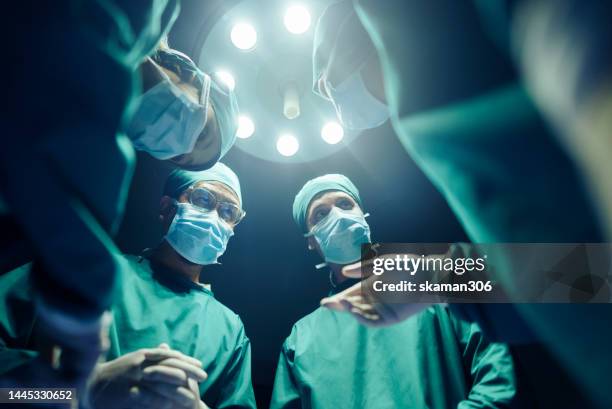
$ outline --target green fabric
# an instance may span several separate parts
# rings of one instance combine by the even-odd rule
[[[485,81],[495,71],[490,65],[504,60],[505,49],[496,57],[479,58],[475,54],[490,34],[483,32],[459,43],[456,28],[467,33],[479,24],[432,25],[431,17],[437,18],[439,13],[434,12],[425,16],[406,12],[406,7],[418,4],[388,0],[383,8],[378,0],[357,0],[357,12],[377,47],[385,79],[385,89],[394,128],[405,148],[443,195],[473,242],[511,242],[588,243],[604,241],[581,179],[518,81]],[[517,304],[516,308],[532,330],[590,396],[603,407],[612,407],[609,376],[612,365],[612,329],[610,325],[611,305],[585,305]],[[422,61],[414,58],[415,45],[410,38],[431,42],[429,59]],[[434,2],[420,2],[417,6],[430,5],[429,11],[443,11],[457,6],[469,7],[469,3],[448,1],[445,8]],[[498,270],[498,278],[509,288],[514,288],[510,264]],[[457,58],[442,65],[436,57],[448,55]],[[428,28],[440,33],[436,36],[421,31]],[[471,59],[476,60],[482,66],[468,65]],[[454,13],[454,21],[461,22],[458,13]],[[448,90],[454,88],[457,92],[449,97]],[[465,83],[471,84],[467,90],[460,87]],[[476,76],[483,76],[483,81],[474,81]],[[587,340],[583,334],[593,334]]]
[[[292,408],[378,409],[417,408],[441,409],[496,408],[507,407],[515,393],[514,369],[508,349],[501,344],[489,344],[483,338],[477,326],[456,319],[443,307],[435,306],[400,324],[385,328],[369,328],[361,325],[349,315],[324,308],[319,308],[296,323],[283,346],[276,374],[271,409]]]
[[[112,359],[141,348],[155,347],[163,342],[180,351],[201,360],[208,377],[200,386],[202,400],[212,408],[255,408],[255,400],[251,382],[250,341],[246,336],[240,318],[214,298],[211,292],[202,286],[161,271],[153,277],[149,262],[141,257],[126,256],[131,269],[125,270],[119,278],[113,311],[114,321],[109,332],[111,344],[107,359]],[[0,277],[0,376],[36,357],[32,334],[34,333],[36,320],[31,296],[30,269],[29,264]]]
[[[242,205],[242,200],[240,184],[238,177],[230,168],[221,162],[217,162],[214,166],[209,169],[201,171],[191,171],[180,169],[175,169],[168,177],[165,183],[164,190],[164,194],[176,199],[188,188],[197,182],[206,181],[218,182],[222,183],[232,190],[238,197],[240,204]]]
[[[344,0],[330,5],[324,11],[318,21],[315,29],[312,60],[313,64],[313,90],[315,94],[327,98],[326,94],[319,89],[318,82],[321,76],[332,85],[337,86],[352,73],[361,68],[368,59],[375,54],[375,48],[355,12],[351,0]]]
[[[350,195],[359,205],[363,210],[363,205],[357,188],[346,176],[339,174],[328,174],[309,180],[301,189],[297,194],[293,203],[293,219],[304,232],[308,231],[306,222],[308,210],[311,201],[319,194],[326,191],[337,190],[344,192]]]
[[[29,278],[29,264],[12,271],[0,277],[0,376],[32,360],[36,355],[33,336],[35,324],[35,315],[34,306],[31,300]]]
[[[200,285],[180,279],[171,273],[160,271],[154,274],[148,261],[141,257],[127,256],[134,273],[121,277],[115,304],[112,309],[114,321],[110,331],[111,347],[107,359],[112,359],[141,348],[154,347],[165,341],[172,348],[201,360],[209,378],[200,385],[202,400],[211,408],[255,408],[255,400],[251,380],[251,360],[250,342],[245,334],[243,324],[238,316],[214,298],[211,292]]]

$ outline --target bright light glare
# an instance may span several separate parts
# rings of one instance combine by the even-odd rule
[[[253,121],[247,116],[241,115],[239,117],[239,124],[238,129],[236,135],[239,138],[244,139],[248,138],[253,135],[255,129]]]
[[[309,11],[304,7],[299,5],[295,5],[288,8],[284,17],[284,24],[288,31],[294,34],[301,34],[307,31],[310,26],[311,22],[311,17]]]
[[[231,92],[235,89],[235,80],[232,74],[231,74],[227,71],[221,70],[216,72],[216,74],[220,80],[221,81],[228,87]]]
[[[329,144],[337,144],[342,140],[344,135],[344,131],[341,125],[336,122],[327,122],[323,127],[321,131],[321,136],[323,140]]]
[[[277,140],[276,146],[279,153],[284,156],[289,157],[295,155],[299,148],[299,143],[296,137],[290,134],[285,134],[280,136]]]
[[[238,23],[232,28],[230,36],[233,44],[238,48],[242,50],[247,50],[252,49],[255,45],[257,41],[257,33],[253,26],[247,23]]]

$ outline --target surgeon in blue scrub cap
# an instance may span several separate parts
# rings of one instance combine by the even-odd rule
[[[187,55],[168,47],[165,41],[156,52],[141,65],[143,80],[143,92],[127,132],[135,148],[147,152],[154,157],[161,160],[169,160],[182,168],[192,170],[208,169],[224,156],[235,142],[237,126],[238,107],[235,95],[220,81],[201,71]]]
[[[328,7],[318,21],[313,42],[313,92],[332,103],[339,119],[347,129],[362,130],[378,127],[388,120],[389,114],[385,96],[380,63],[374,45],[355,12],[351,0],[335,3]]]

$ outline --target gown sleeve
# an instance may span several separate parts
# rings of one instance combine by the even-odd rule
[[[283,345],[280,355],[275,377],[270,408],[273,409],[301,409],[302,407],[298,384],[295,377],[294,370],[294,361],[295,351],[291,344],[291,335]]]
[[[36,357],[36,353],[28,347],[35,322],[35,316],[32,301],[30,296],[28,279],[29,265],[26,265],[0,277],[0,377],[6,376],[11,371],[27,363]]]
[[[457,333],[466,369],[471,379],[471,386],[467,398],[459,403],[457,409],[498,408],[512,408],[516,393],[516,381],[512,357],[507,346],[500,343],[491,343],[486,340],[477,324],[463,321],[451,317]]]
[[[236,347],[230,359],[226,365],[222,382],[222,386],[220,396],[217,402],[207,402],[203,399],[205,403],[216,409],[222,409],[231,408],[235,409],[242,408],[256,409],[256,404],[251,375],[251,350],[250,341],[244,332],[244,328],[241,327]]]

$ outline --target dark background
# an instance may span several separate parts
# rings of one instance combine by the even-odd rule
[[[258,402],[265,406],[270,396],[277,359],[283,342],[294,322],[317,308],[320,299],[329,292],[328,270],[315,270],[314,265],[322,261],[314,254],[307,251],[306,242],[292,219],[291,208],[294,196],[308,179],[327,173],[341,173],[346,175],[359,187],[365,208],[372,215],[368,218],[374,240],[389,242],[452,242],[466,239],[464,233],[440,195],[407,155],[389,124],[382,127],[362,134],[346,148],[322,160],[299,164],[284,164],[258,159],[235,148],[223,159],[240,177],[246,217],[237,228],[221,261],[223,265],[206,268],[201,279],[211,283],[216,298],[241,316],[252,343],[253,376]],[[118,245],[127,253],[138,253],[144,248],[156,245],[163,236],[158,221],[159,201],[164,180],[171,168],[140,153],[119,238]],[[183,2],[181,14],[170,36],[170,44],[196,58],[210,26],[224,11],[237,2],[189,2]]]
[[[363,133],[347,147],[324,159],[300,164],[285,164],[261,160],[235,148],[223,159],[240,177],[246,217],[237,228],[220,265],[207,267],[202,276],[203,282],[210,282],[217,299],[241,316],[252,343],[253,381],[259,407],[267,407],[272,389],[275,368],[282,343],[295,322],[318,307],[319,300],[328,293],[330,287],[327,271],[313,268],[321,260],[306,249],[306,242],[292,219],[291,207],[295,194],[308,179],[327,173],[341,173],[347,175],[359,188],[372,230],[373,240],[385,242],[454,242],[468,239],[441,196],[415,165],[400,144],[388,123],[380,128]],[[134,254],[147,247],[155,246],[162,238],[158,217],[159,203],[163,184],[170,167],[140,153],[122,226],[117,241],[123,251]],[[517,369],[528,400],[537,401],[536,407],[587,407],[585,401],[545,349],[536,345],[513,347]],[[239,1],[209,1],[189,0],[182,3],[182,11],[170,35],[170,44],[197,60],[208,31],[220,16]]]

